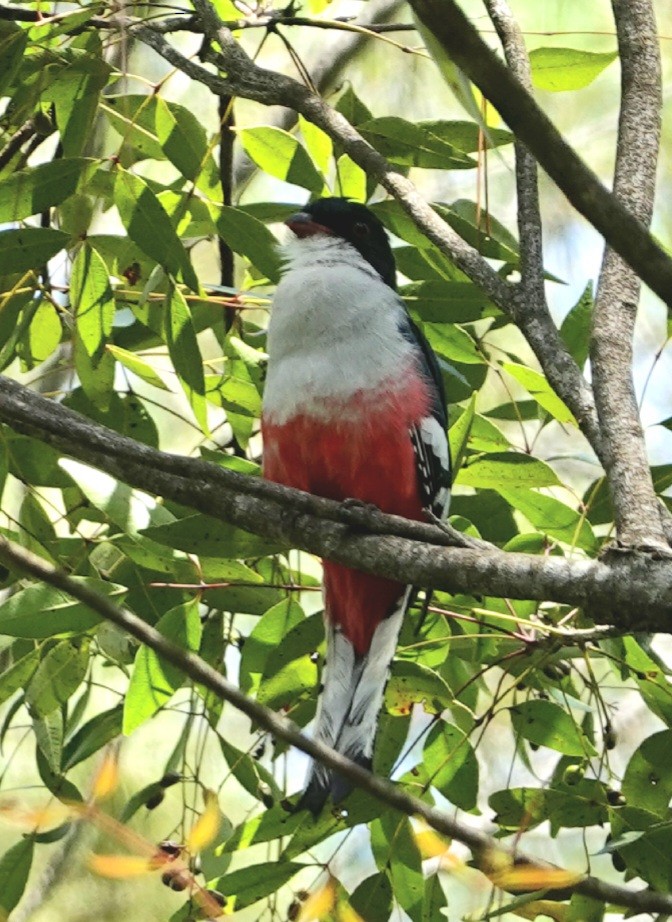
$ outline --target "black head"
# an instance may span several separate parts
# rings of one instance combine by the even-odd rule
[[[295,235],[301,238],[321,233],[341,237],[357,249],[361,254],[379,274],[385,283],[396,290],[396,275],[394,258],[386,232],[380,220],[365,206],[342,198],[333,197],[320,199],[308,204],[298,213],[291,216],[286,222]]]

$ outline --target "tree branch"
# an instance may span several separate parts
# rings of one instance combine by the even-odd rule
[[[107,598],[84,584],[75,581],[51,563],[0,536],[0,559],[16,569],[63,591],[82,602],[106,620],[110,621],[151,649],[193,681],[200,684],[250,718],[252,722],[281,740],[299,749],[348,779],[352,784],[368,793],[386,805],[407,815],[420,817],[438,832],[467,845],[478,858],[504,857],[513,865],[523,862],[542,870],[552,869],[553,865],[521,854],[519,848],[507,849],[497,840],[478,830],[451,818],[443,812],[404,791],[401,787],[371,773],[324,744],[306,737],[293,722],[248,697],[198,656],[175,645],[154,628],[127,610],[121,609]],[[607,883],[598,878],[586,876],[573,886],[563,888],[607,903],[635,908],[641,912],[672,913],[672,896],[646,890],[634,891],[624,887]]]
[[[32,436],[135,487],[167,498],[285,545],[301,549],[353,568],[420,586],[451,592],[556,602],[588,610],[603,623],[614,624],[623,634],[635,631],[670,632],[672,609],[672,562],[645,554],[612,553],[609,562],[507,552],[494,549],[449,546],[455,539],[439,527],[364,510],[353,511],[336,502],[229,471],[201,461],[161,452],[122,436],[36,394],[5,377],[0,377],[0,419],[18,432]]]
[[[504,311],[520,326],[551,384],[571,410],[584,434],[598,455],[601,451],[601,437],[591,389],[563,344],[553,322],[543,323],[538,312],[532,317],[521,309],[513,287],[504,280],[475,249],[466,243],[423,199],[410,181],[392,169],[385,159],[337,112],[303,85],[292,79],[256,66],[218,18],[207,0],[195,0],[195,6],[203,19],[206,34],[219,44],[221,53],[211,52],[206,58],[228,76],[216,76],[182,55],[159,34],[143,24],[126,20],[124,28],[134,31],[138,38],[188,76],[206,85],[215,94],[240,96],[268,105],[279,105],[292,108],[314,123],[340,144],[352,159],[395,198],[421,231]]]
[[[555,325],[549,312],[545,289],[542,228],[539,198],[537,162],[521,140],[515,139],[515,161],[521,281],[517,289],[518,312],[522,319],[521,324],[527,328],[538,323],[542,331],[555,330]],[[529,93],[532,89],[531,70],[523,36],[506,0],[485,0],[485,5],[502,45],[507,63],[512,74]],[[551,348],[556,348],[559,337],[556,331]]]
[[[610,246],[604,254],[593,315],[591,345],[592,380],[604,441],[604,464],[608,479],[615,516],[618,540],[623,544],[658,547],[667,545],[650,471],[632,375],[632,343],[641,283],[636,274]],[[661,72],[655,14],[650,0],[611,0],[617,29],[621,70],[621,103],[613,194],[645,226],[649,226],[652,217],[660,136],[660,117],[662,102]]]
[[[629,212],[584,163],[567,143],[533,99],[481,38],[476,30],[453,0],[409,0],[423,23],[431,30],[446,52],[494,105],[512,130],[534,155],[539,163],[563,192],[571,203],[600,233],[611,247],[622,256],[641,278],[668,306],[672,307],[672,261],[647,231],[637,216]]]

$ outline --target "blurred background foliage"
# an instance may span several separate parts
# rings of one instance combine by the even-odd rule
[[[279,275],[283,219],[311,196],[338,194],[369,202],[393,236],[402,295],[439,356],[449,397],[452,452],[459,471],[451,513],[456,526],[504,547],[530,553],[594,557],[611,534],[612,514],[600,469],[563,401],[549,388],[520,332],[322,132],[302,120],[294,126],[253,102],[219,100],[105,21],[120,11],[101,2],[16,3],[7,10],[43,14],[42,22],[3,15],[0,26],[0,367],[5,374],[140,442],[256,475],[262,454],[258,433],[269,300]],[[242,717],[57,591],[4,571],[0,609],[0,810],[1,814],[0,910],[34,922],[199,919],[198,901],[162,885],[160,870],[147,870],[159,841],[186,842],[194,857],[189,874],[227,897],[226,910],[241,919],[442,920],[516,912],[563,920],[601,919],[605,908],[576,898],[544,905],[511,895],[522,883],[467,864],[465,851],[355,793],[344,811],[311,821],[287,812],[281,800],[300,789],[306,759],[262,736]],[[427,612],[413,611],[404,627],[381,721],[375,768],[424,798],[564,866],[617,879],[638,878],[667,893],[672,883],[669,813],[672,704],[663,644],[628,639],[569,644],[557,627],[588,627],[584,614],[551,604],[433,594]],[[312,718],[323,647],[319,562],[170,503],[156,501],[5,427],[0,442],[1,532],[109,595],[237,681],[245,692],[306,727]],[[342,31],[284,25],[240,30],[240,40],[262,65],[297,77],[335,62],[325,97],[415,184],[451,226],[510,278],[518,264],[511,135],[486,106],[487,138],[444,84],[413,30],[370,38],[345,57]],[[537,98],[586,161],[608,184],[613,163],[619,75],[610,3],[516,0],[512,5],[531,53]],[[574,358],[586,365],[592,296],[602,241],[542,176],[546,268],[551,309]],[[664,308],[645,292],[638,322],[635,370],[659,494],[672,484],[669,330]],[[654,234],[670,245],[669,102],[666,109]],[[286,13],[328,19],[367,14],[374,3],[310,0]],[[47,803],[80,802],[95,793],[112,822],[36,813]],[[671,77],[672,9],[658,0],[666,103]],[[192,11],[156,3],[123,5],[123,14],[158,20]],[[251,19],[281,8],[216,1],[223,20]],[[144,855],[141,875],[122,863],[91,868],[91,853]],[[119,758],[120,776],[101,797],[101,758],[110,748]],[[481,3],[463,4],[489,42],[497,43]],[[182,32],[171,38],[186,54],[197,54],[201,37]],[[386,4],[396,22],[410,21],[403,4]],[[232,135],[233,163],[221,153]]]

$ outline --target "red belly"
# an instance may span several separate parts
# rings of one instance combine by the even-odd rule
[[[383,511],[418,520],[425,518],[419,493],[415,457],[409,433],[410,426],[427,414],[428,400],[424,383],[419,380],[416,386],[393,398],[386,394],[379,400],[357,398],[346,405],[328,407],[329,420],[299,414],[280,426],[262,419],[264,443],[264,475],[271,480],[335,500],[354,498],[375,505]],[[403,593],[404,584],[351,570],[325,560],[324,565],[325,605],[328,617],[341,626],[359,654],[368,651],[375,628],[390,612]]]

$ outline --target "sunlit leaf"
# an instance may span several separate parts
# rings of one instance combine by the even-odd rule
[[[591,83],[618,55],[617,51],[602,53],[591,52],[579,49],[552,47],[534,49],[530,54],[530,61],[533,82],[536,88],[555,92],[581,89]]]
[[[324,190],[324,181],[304,148],[294,136],[282,129],[270,126],[261,126],[239,130],[239,136],[243,147],[248,155],[259,167],[270,175],[309,190],[317,194],[322,194]]]
[[[89,868],[98,875],[111,879],[123,880],[145,875],[154,869],[151,861],[146,857],[131,855],[113,855],[91,854],[88,859]]]
[[[186,839],[186,849],[192,853],[197,853],[212,843],[215,839],[219,831],[222,819],[217,796],[213,791],[205,790],[204,794],[205,810],[198,818]]]
[[[119,769],[118,760],[115,754],[107,752],[94,778],[91,788],[91,796],[98,801],[106,798],[116,791],[119,783]]]
[[[531,368],[513,363],[504,363],[502,367],[509,374],[528,391],[537,402],[559,422],[576,425],[576,421],[572,413],[552,389],[543,375]]]
[[[185,676],[180,670],[161,659],[159,655],[144,645],[138,652],[124,704],[123,732],[129,734],[156,713],[158,709],[170,699],[175,691],[185,683]],[[165,637],[184,649],[194,652],[198,650],[202,632],[202,627],[198,612],[198,602],[192,601],[174,607],[163,615],[156,625],[156,629]]]
[[[458,477],[459,483],[483,489],[493,489],[513,487],[524,487],[528,488],[559,485],[558,477],[552,469],[545,463],[528,455],[508,452],[506,453],[492,453],[473,460],[467,458],[460,471]]]

